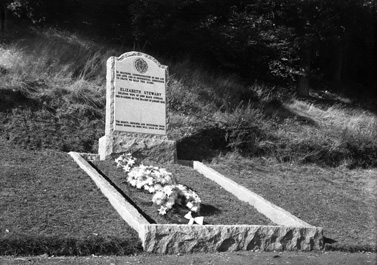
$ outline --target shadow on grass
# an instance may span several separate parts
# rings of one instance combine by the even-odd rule
[[[184,161],[185,160],[210,161],[221,154],[224,154],[229,152],[236,151],[243,156],[247,157],[254,156],[259,156],[267,154],[271,151],[268,148],[258,145],[258,141],[262,139],[273,138],[255,126],[234,126],[232,127],[223,128],[215,127],[207,128],[199,131],[191,136],[178,140],[177,145],[177,154],[178,160]]]
[[[210,216],[214,215],[222,213],[221,212],[221,210],[214,206],[206,204],[201,204],[200,213],[200,215],[205,216]]]
[[[43,107],[42,106],[38,100],[33,99],[29,98],[22,94],[20,90],[8,89],[0,88],[0,112],[8,112],[12,109],[22,107],[24,107],[32,109],[40,109]]]
[[[226,140],[226,130],[224,129],[214,127],[201,130],[195,134],[185,138],[178,140],[177,145],[177,156],[179,160],[200,160],[198,161],[208,160],[219,155],[221,153],[231,151]]]
[[[128,255],[138,253],[142,251],[141,241],[137,238],[124,238],[92,236],[84,239],[74,238],[67,238],[56,236],[40,236],[19,235],[15,236],[11,236],[8,238],[0,238],[0,255],[39,255],[46,254],[50,256],[63,256],[61,255],[69,256],[98,255]]]
[[[287,119],[293,119],[299,122],[301,123],[299,124],[304,124],[316,127],[318,126],[317,122],[312,119],[312,118],[296,113],[285,106],[284,105],[283,103],[276,99],[274,99],[269,102],[265,103],[262,109],[265,116],[276,120],[282,122]]]

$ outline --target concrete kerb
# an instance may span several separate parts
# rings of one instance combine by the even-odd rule
[[[167,254],[198,252],[231,251],[242,250],[263,250],[267,251],[300,250],[306,251],[323,249],[323,228],[311,226],[288,212],[222,175],[201,163],[196,161],[178,161],[187,166],[191,166],[206,177],[214,181],[239,198],[249,203],[279,226],[247,225],[207,225],[203,226],[195,225],[151,224],[100,174],[85,160],[96,160],[99,155],[70,152],[69,153],[80,167],[89,175],[122,218],[138,233],[145,251],[154,253]]]

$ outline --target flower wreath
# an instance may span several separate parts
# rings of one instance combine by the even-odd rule
[[[145,166],[137,163],[137,159],[130,154],[123,154],[115,160],[117,166],[122,168],[127,173],[127,182],[132,186],[138,189],[142,189],[150,193],[154,193],[152,200],[153,203],[160,207],[158,211],[161,215],[165,215],[169,210],[178,205],[186,207],[193,212],[199,212],[201,203],[201,199],[193,190],[182,184],[176,184],[171,173],[163,168],[149,166]]]

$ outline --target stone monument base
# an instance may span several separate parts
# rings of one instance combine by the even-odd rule
[[[125,135],[119,134],[114,136],[105,135],[99,139],[99,152],[100,160],[113,159],[124,153],[130,153],[144,163],[175,163],[177,160],[176,141],[174,141],[162,138],[147,137],[140,135]]]

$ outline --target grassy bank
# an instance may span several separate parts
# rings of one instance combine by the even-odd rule
[[[74,162],[67,154],[54,151],[28,152],[0,143],[0,255],[39,255],[43,254],[54,255],[124,255],[141,252],[141,244],[136,232],[128,226],[112,208],[110,204],[88,177]]]
[[[167,93],[169,105],[170,127],[168,133],[170,138],[178,141],[178,155],[180,159],[210,160],[221,153],[237,152],[246,157],[271,157],[283,162],[313,163],[335,167],[341,165],[346,165],[351,168],[362,167],[375,167],[377,162],[377,126],[376,109],[359,103],[324,90],[313,91],[310,98],[303,99],[297,98],[289,88],[275,87],[257,83],[247,84],[235,76],[214,73],[203,67],[193,63],[187,58],[173,61],[154,55],[160,62],[169,66],[170,76]],[[48,148],[65,151],[97,152],[98,147],[97,140],[104,134],[105,96],[105,62],[111,56],[117,56],[133,49],[126,47],[114,47],[106,43],[99,43],[75,34],[53,30],[24,30],[0,46],[0,92],[0,130],[2,139],[31,150],[41,150]]]

